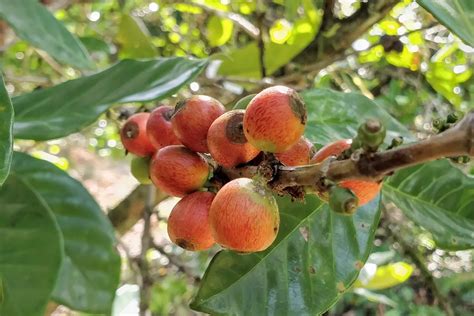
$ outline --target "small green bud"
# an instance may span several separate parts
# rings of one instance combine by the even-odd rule
[[[369,119],[359,127],[357,137],[365,150],[376,151],[378,147],[382,144],[385,138],[386,134],[386,129],[383,124],[379,121],[374,119]]]
[[[447,117],[447,118],[446,122],[449,123],[456,123],[461,117],[461,115],[460,114],[456,112],[454,112],[450,113]]]
[[[345,215],[352,215],[357,210],[358,204],[358,199],[352,191],[346,188],[343,188],[339,186],[334,186],[330,189],[329,196],[329,205],[332,210],[337,213]]]
[[[149,176],[149,168],[150,158],[146,157],[134,157],[131,162],[131,171],[132,175],[136,178],[136,180],[142,184],[152,184],[151,180]]]
[[[442,130],[446,122],[442,119],[439,118],[434,120],[433,119],[432,126],[439,131],[440,130]]]
[[[394,138],[393,138],[390,145],[389,145],[387,149],[391,149],[399,146],[402,145],[404,140],[403,137],[399,136]]]

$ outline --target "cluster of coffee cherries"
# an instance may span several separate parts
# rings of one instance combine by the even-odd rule
[[[338,155],[351,146],[350,141],[342,140],[326,146],[315,154],[313,144],[303,136],[307,115],[306,107],[297,92],[285,86],[275,86],[263,90],[252,98],[245,110],[239,109],[226,112],[224,106],[217,100],[209,96],[195,95],[180,102],[174,107],[160,106],[149,113],[136,113],[126,121],[120,132],[122,143],[127,151],[137,156],[132,161],[132,173],[141,183],[153,183],[157,188],[170,195],[182,198],[173,209],[168,220],[168,233],[171,240],[184,249],[196,251],[208,249],[216,243],[225,248],[242,253],[258,252],[267,249],[276,238],[280,222],[278,206],[272,193],[264,181],[258,179],[238,178],[227,182],[216,191],[210,184],[217,165],[221,168],[234,168],[249,163],[262,153],[272,153],[282,165],[297,166],[320,162],[333,155]],[[363,181],[349,180],[340,184],[353,191],[359,198],[359,205],[366,203],[375,196]],[[379,188],[380,184],[368,183]]]

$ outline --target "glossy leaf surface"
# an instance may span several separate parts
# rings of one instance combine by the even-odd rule
[[[12,173],[23,182],[28,183],[32,191],[41,198],[52,212],[60,228],[64,241],[64,248],[65,256],[61,268],[58,280],[52,294],[52,299],[75,310],[99,313],[109,313],[111,308],[120,273],[120,258],[115,248],[115,240],[113,228],[102,211],[92,197],[79,182],[49,162],[37,159],[25,154],[15,153],[12,166]],[[29,209],[33,210],[37,206],[26,200]]]
[[[65,136],[78,131],[95,121],[99,116],[115,103],[140,102],[150,101],[167,97],[178,91],[181,87],[197,76],[206,64],[206,60],[193,60],[175,57],[143,61],[125,60],[97,74],[69,81],[50,88],[38,90],[12,99],[16,115],[14,127],[15,138],[39,140],[47,140]]]

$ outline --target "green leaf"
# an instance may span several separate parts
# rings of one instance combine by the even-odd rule
[[[149,32],[141,19],[127,14],[123,14],[121,19],[116,40],[120,45],[120,53],[119,51],[120,58],[133,58],[137,59],[142,58],[149,58],[157,56],[157,52],[151,41]]]
[[[353,283],[369,254],[380,214],[379,199],[376,199],[358,210],[354,216],[346,216],[335,214],[324,204],[313,196],[307,195],[306,204],[292,202],[287,198],[278,198],[281,219],[280,230],[276,240],[270,248],[263,252],[246,255],[240,255],[230,251],[222,251],[213,258],[204,276],[198,293],[191,305],[193,309],[217,315],[313,315],[321,313],[328,309]]]
[[[363,279],[359,278],[354,285],[355,288],[362,288],[372,290],[381,290],[393,287],[401,284],[405,282],[411,276],[413,271],[413,267],[409,264],[404,262],[397,262],[381,266],[371,265],[376,267],[376,269],[372,275],[367,275],[367,277]]]
[[[217,16],[212,16],[207,23],[206,30],[207,28],[207,35],[210,47],[214,47],[221,46],[227,43],[231,39],[233,31],[233,23],[230,19],[221,18]]]
[[[314,38],[319,28],[321,17],[318,11],[314,10],[310,15],[314,13],[314,16],[303,18],[296,21],[293,26],[291,34],[287,39],[285,36],[285,42],[281,44],[273,42],[264,42],[264,62],[268,76],[270,75],[286,64],[302,51]],[[235,49],[225,54],[216,55],[216,58],[222,59],[222,63],[218,71],[219,75],[230,76],[239,76],[257,78],[261,77],[260,69],[259,50],[257,42],[253,42],[243,47]]]
[[[381,107],[371,100],[360,94],[354,93],[344,93],[326,89],[314,89],[306,91],[301,94],[306,103],[308,110],[308,121],[306,127],[306,136],[316,144],[323,145],[335,140],[353,138],[357,133],[357,127],[368,118],[377,118],[384,124],[387,130],[386,144],[390,144],[392,138],[398,136],[402,136],[406,139],[413,139],[412,135],[404,126],[391,116]]]
[[[163,58],[145,61],[127,60],[122,61],[108,69],[93,75],[69,81],[50,88],[38,90],[12,99],[16,115],[14,127],[14,137],[23,139],[46,140],[62,137],[78,131],[95,121],[98,117],[115,103],[139,102],[150,101],[167,97],[178,91],[183,86],[197,76],[207,63],[207,60],[193,60],[175,57],[177,58]]]
[[[15,153],[12,165],[12,173],[18,179],[28,184],[32,191],[39,196],[53,213],[64,239],[65,257],[62,264],[58,280],[52,294],[52,300],[76,310],[98,313],[109,313],[111,309],[120,274],[120,258],[115,248],[115,240],[113,228],[100,208],[92,197],[80,183],[52,164],[21,153]],[[27,207],[31,210],[35,209],[36,205],[24,198],[27,203]]]
[[[6,90],[2,75],[0,72],[0,186],[2,185],[8,176],[10,168],[12,153],[12,149],[13,143],[12,136],[13,118],[14,116],[13,109],[10,98]]]
[[[431,232],[438,247],[451,250],[474,248],[474,200],[474,177],[465,174],[446,160],[440,160],[399,171],[385,182],[383,188],[384,198],[394,203],[403,211],[406,216],[422,227]]]
[[[242,98],[236,102],[233,108],[233,110],[240,109],[246,109],[251,100],[257,95],[255,94],[251,94]]]
[[[416,0],[419,4],[433,15],[438,21],[444,25],[469,45],[474,47],[474,1],[470,0]]]
[[[72,65],[81,68],[95,68],[87,52],[79,40],[67,30],[65,26],[52,15],[45,6],[41,5],[38,0],[0,0],[0,17],[6,21],[15,31],[19,37],[29,42],[34,46],[47,52],[54,58],[63,63]]]
[[[61,265],[63,254],[63,244],[61,234],[51,211],[43,199],[37,195],[33,187],[18,176],[12,173],[0,190],[0,204],[2,208],[0,212],[0,278],[2,302],[0,300],[0,315],[11,316],[42,316],[54,287]]]

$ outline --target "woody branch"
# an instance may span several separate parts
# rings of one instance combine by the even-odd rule
[[[471,111],[455,126],[439,134],[424,140],[381,152],[355,152],[350,158],[343,160],[330,160],[317,164],[294,167],[277,166],[271,177],[267,179],[270,187],[278,192],[282,192],[291,187],[309,187],[320,192],[325,190],[324,180],[338,182],[347,179],[355,179],[373,181],[380,181],[386,176],[397,170],[442,158],[460,156],[474,156],[474,111]],[[245,166],[240,168],[224,169],[223,171],[229,178],[252,177],[259,173],[259,166]]]

